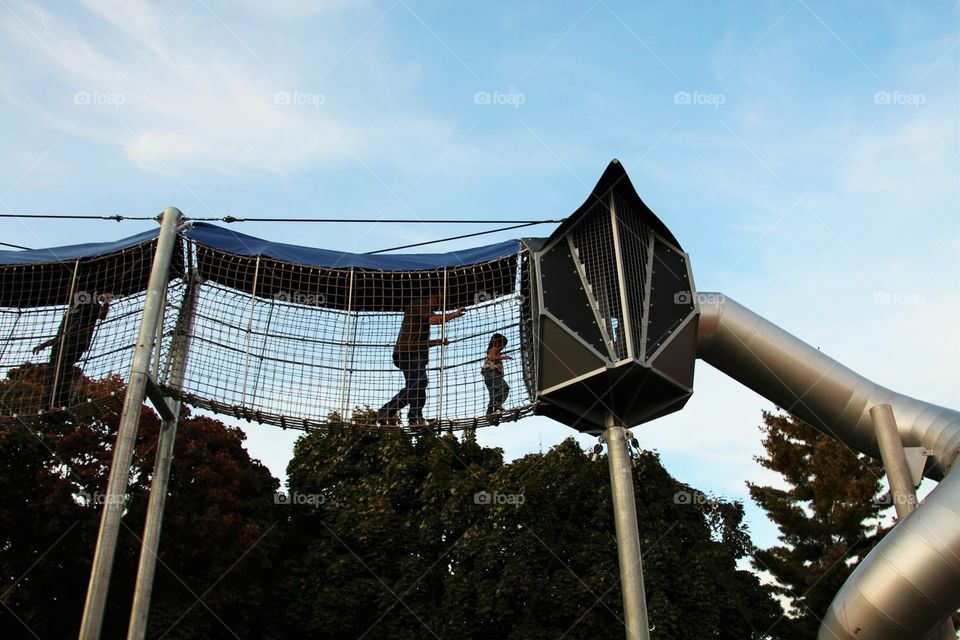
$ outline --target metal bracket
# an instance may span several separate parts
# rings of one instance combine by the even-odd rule
[[[919,486],[923,479],[923,473],[925,469],[927,460],[931,455],[931,451],[923,447],[904,447],[904,452],[908,466],[910,471],[911,479],[915,488]]]
[[[157,411],[163,420],[168,421],[176,420],[177,414],[168,401],[161,387],[151,375],[147,374],[146,389],[146,394]]]

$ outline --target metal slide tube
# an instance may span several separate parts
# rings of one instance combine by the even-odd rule
[[[819,640],[916,640],[933,634],[960,605],[960,473],[948,473],[960,450],[960,413],[902,395],[875,384],[721,294],[702,294],[698,357],[810,424],[858,451],[880,457],[869,409],[888,403],[896,414],[896,427],[903,445],[927,447],[936,461],[927,475],[937,478],[946,476],[919,508],[900,522],[861,562],[838,593],[822,621]]]
[[[876,437],[890,486],[890,494],[894,504],[898,520],[901,521],[918,508],[918,502],[913,481],[899,434],[897,430],[896,422],[892,407],[885,404],[870,408],[870,414],[875,426]],[[947,619],[929,636],[929,640],[956,640],[956,634],[951,620]]]
[[[608,448],[608,459],[611,482],[619,565],[627,640],[650,640],[644,588],[640,546],[633,483],[632,466],[628,450],[626,429],[616,424],[610,415],[604,435]]]
[[[123,512],[131,461],[143,403],[157,325],[161,320],[172,255],[176,244],[177,230],[181,215],[179,210],[168,206],[163,213],[163,218],[155,252],[136,345],[133,356],[119,428],[115,444],[108,483],[79,636],[83,640],[97,640],[100,636],[121,519]]]

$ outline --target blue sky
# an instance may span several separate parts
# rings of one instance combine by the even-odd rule
[[[0,210],[7,212],[148,215],[174,204],[191,216],[336,216],[412,218],[557,218],[579,207],[611,157],[624,162],[638,191],[690,253],[699,290],[720,290],[868,377],[907,394],[950,406],[960,405],[959,346],[953,320],[960,311],[960,102],[960,19],[957,2],[726,2],[722,3],[532,2],[445,3],[397,2],[143,2],[115,0],[37,5],[0,1]],[[684,411],[636,430],[643,446],[659,450],[671,474],[701,489],[746,500],[745,480],[772,481],[753,459],[761,450],[757,425],[768,402],[700,363],[695,395]],[[250,224],[237,230],[275,240],[360,252],[463,232],[443,225],[326,226]],[[2,221],[0,241],[36,247],[118,238],[150,228],[148,223]],[[514,455],[551,446],[574,432],[545,418],[483,431],[481,439]],[[293,441],[289,434],[266,427],[248,429],[250,450],[281,476]],[[751,530],[760,545],[773,543],[775,531],[747,499]],[[436,247],[445,250],[479,244],[467,239]]]

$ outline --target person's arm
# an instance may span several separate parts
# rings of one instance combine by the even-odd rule
[[[61,337],[57,336],[52,338],[37,345],[33,348],[33,353],[37,354],[47,348],[52,346],[58,342]]]
[[[465,307],[460,307],[455,311],[443,314],[432,314],[429,320],[430,324],[441,324],[460,317],[465,314]]]
[[[487,358],[492,361],[513,360],[512,356],[503,354],[498,350],[494,348],[487,351]]]

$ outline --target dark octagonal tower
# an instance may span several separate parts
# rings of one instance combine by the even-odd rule
[[[536,251],[530,308],[533,318],[536,370],[534,374],[538,400],[538,412],[584,432],[598,433],[607,428],[611,417],[617,425],[634,426],[680,409],[692,393],[699,309],[688,257],[674,236],[639,197],[619,160],[611,162],[588,198]]]

